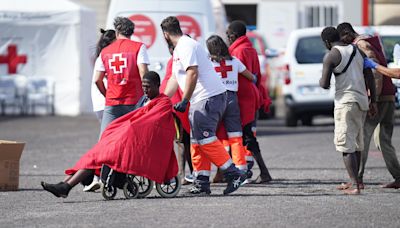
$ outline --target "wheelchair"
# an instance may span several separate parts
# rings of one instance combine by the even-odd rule
[[[134,180],[134,176],[129,174],[125,174],[118,172],[114,170],[108,166],[103,164],[101,169],[101,173],[100,178],[103,184],[101,191],[103,198],[107,200],[111,200],[114,199],[117,193],[117,189],[122,189],[126,199],[130,199],[137,198],[139,194],[139,187]]]

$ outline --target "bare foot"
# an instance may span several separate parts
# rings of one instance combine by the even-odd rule
[[[357,189],[352,188],[348,188],[348,189],[343,190],[343,193],[347,195],[359,195],[361,193],[359,189],[355,188]]]
[[[342,183],[335,188],[338,190],[345,190],[351,188],[353,184],[350,182],[346,182],[348,183]]]

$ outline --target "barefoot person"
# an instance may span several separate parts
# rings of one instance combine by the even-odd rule
[[[342,153],[344,163],[350,178],[352,180],[353,186],[343,190],[345,194],[360,194],[358,173],[360,160],[360,151],[364,149],[363,132],[364,121],[368,110],[370,110],[370,115],[374,115],[376,111],[375,94],[375,86],[373,76],[371,70],[363,68],[364,57],[358,49],[353,45],[346,44],[340,41],[340,37],[338,31],[333,27],[327,27],[321,32],[321,37],[326,46],[329,51],[324,58],[322,76],[320,80],[320,86],[325,89],[330,89],[331,73],[335,74],[335,107],[334,112],[335,130],[334,141],[337,151]],[[369,104],[367,93],[366,82],[371,93],[371,104]]]
[[[370,142],[376,128],[379,124],[379,132],[377,142],[376,142],[381,151],[387,168],[394,180],[393,182],[383,185],[384,188],[400,188],[400,164],[397,157],[395,149],[392,142],[392,137],[395,119],[395,96],[396,90],[390,78],[388,77],[382,77],[378,72],[374,72],[374,76],[376,84],[377,106],[378,109],[377,116],[373,118],[367,117],[364,126],[364,150],[361,151],[361,160],[359,174],[358,174],[363,188],[364,187],[363,178],[368,156]],[[369,57],[378,62],[382,65],[386,66],[386,59],[384,55],[379,37],[375,36],[374,37],[357,34],[350,23],[345,22],[338,25],[337,29],[340,35],[342,41],[349,44],[353,43]]]
[[[91,180],[94,173],[98,174],[103,163],[118,172],[123,173],[146,177],[159,183],[169,180],[176,176],[178,171],[178,167],[173,147],[173,142],[175,131],[172,112],[172,104],[169,98],[163,94],[159,94],[160,79],[157,73],[150,71],[144,75],[142,82],[143,91],[145,95],[140,100],[140,108],[121,117],[112,122],[105,130],[100,140],[94,147],[81,157],[74,167],[66,170],[67,177],[63,181],[56,184],[50,184],[45,182],[41,182],[43,189],[51,193],[57,197],[67,197],[71,189],[79,183],[87,179]]]

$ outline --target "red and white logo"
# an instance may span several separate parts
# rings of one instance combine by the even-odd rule
[[[8,66],[8,74],[16,74],[17,72],[17,68],[19,64],[26,64],[27,62],[27,56],[25,55],[18,55],[17,47],[15,44],[11,44],[7,47],[7,51],[6,55],[0,55],[0,64],[7,64]]]
[[[176,16],[180,23],[181,29],[183,33],[183,34],[187,34],[192,38],[196,40],[198,40],[201,36],[201,29],[199,25],[195,19],[189,16],[185,15],[180,15]]]
[[[108,60],[109,65],[109,69],[114,73],[112,74],[119,74],[123,73],[123,70],[127,68],[127,58],[122,57],[122,53],[117,53],[119,54],[113,54],[111,59]]]
[[[134,33],[132,37],[132,39],[143,43],[144,45],[145,43],[146,48],[150,48],[153,44],[156,38],[156,29],[154,24],[150,18],[144,15],[138,14],[129,17],[130,20],[135,24],[135,28]]]

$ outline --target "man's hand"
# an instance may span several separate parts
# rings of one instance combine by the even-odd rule
[[[373,118],[376,116],[378,111],[377,104],[376,102],[371,102],[369,106],[368,116],[372,119]]]
[[[188,104],[188,100],[184,98],[182,101],[174,105],[174,109],[179,112],[185,112]]]
[[[373,61],[372,59],[368,58],[364,58],[364,68],[369,68],[376,69],[378,64]]]

